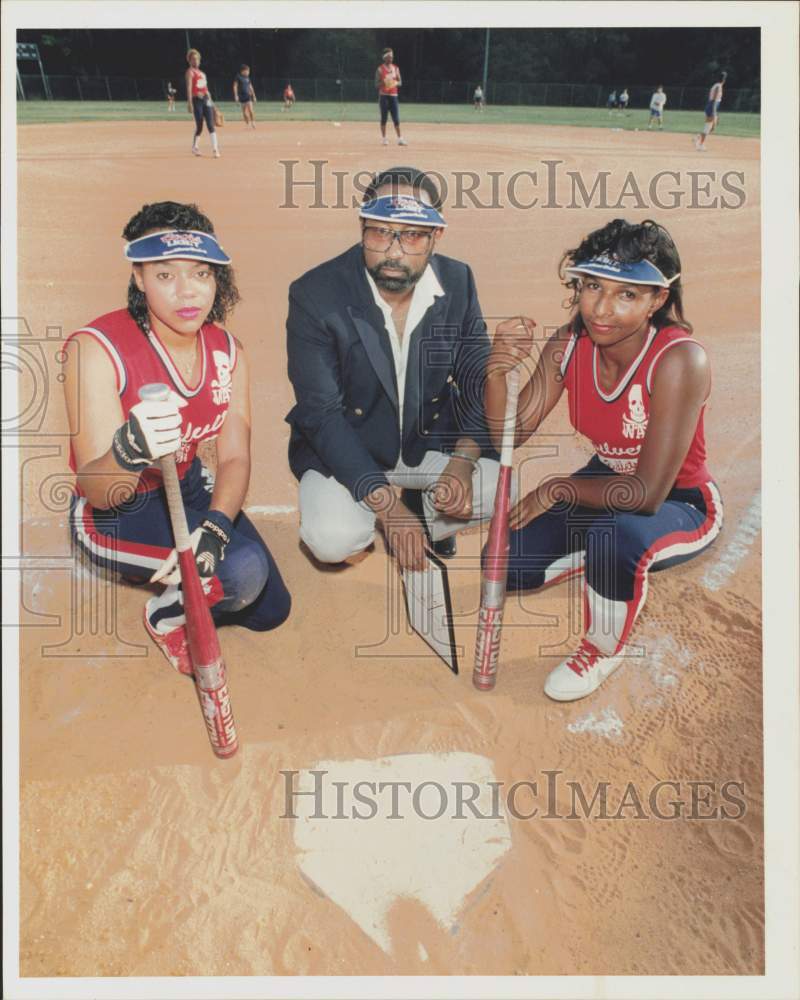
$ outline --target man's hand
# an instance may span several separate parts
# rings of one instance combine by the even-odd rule
[[[428,543],[425,531],[417,516],[406,507],[401,500],[397,499],[391,509],[378,513],[377,518],[387,540],[388,545],[396,558],[400,569],[417,570],[424,570],[428,562],[426,552]]]
[[[471,519],[473,514],[473,464],[466,459],[454,457],[448,464],[432,489],[433,506],[440,512],[454,518]]]

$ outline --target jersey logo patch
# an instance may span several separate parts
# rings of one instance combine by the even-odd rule
[[[622,431],[624,438],[641,439],[645,437],[648,422],[648,418],[644,405],[641,384],[634,384],[630,389],[628,395],[628,413],[624,413],[622,417]]]
[[[214,350],[212,354],[217,373],[217,378],[211,380],[212,397],[215,404],[226,404],[230,402],[232,381],[230,359],[226,352]]]

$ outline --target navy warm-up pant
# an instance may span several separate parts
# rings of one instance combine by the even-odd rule
[[[390,115],[395,126],[399,126],[399,101],[397,95],[385,95],[381,94],[379,98],[380,120],[382,126],[385,126]]]
[[[84,498],[74,498],[72,508],[72,528],[74,540],[95,564],[119,571],[126,578],[145,582],[168,555],[174,544],[166,498],[163,488],[135,495],[129,502],[109,510],[99,510],[90,506]],[[290,612],[291,598],[269,549],[246,514],[240,513],[234,522],[234,530],[216,575],[205,588],[216,625],[236,624],[255,631],[271,630],[285,621]],[[190,533],[201,524],[210,505],[212,481],[196,458],[180,484]],[[147,602],[147,615],[154,628],[163,633],[184,623],[180,586],[166,586],[162,593]]]
[[[192,99],[192,105],[196,129],[195,136],[199,136],[202,132],[204,120],[209,133],[215,133],[215,125],[213,107],[211,103],[200,97],[194,96]]]
[[[706,549],[720,533],[723,517],[722,500],[715,484],[711,482],[689,489],[673,489],[655,514],[624,513],[559,503],[510,536],[508,591],[537,589],[583,573],[585,578],[584,593],[585,629],[587,638],[605,655],[613,655],[624,645],[646,598],[648,571],[664,569],[689,560]],[[575,476],[616,475],[595,456]]]

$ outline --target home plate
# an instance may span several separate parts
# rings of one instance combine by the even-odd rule
[[[498,792],[490,783],[496,781],[491,760],[473,753],[451,752],[430,754],[401,754],[369,760],[322,761],[299,774],[291,791],[291,807],[296,818],[294,836],[300,870],[388,954],[393,950],[386,917],[397,899],[418,899],[446,931],[453,928],[465,897],[494,870],[511,845],[511,835]]]

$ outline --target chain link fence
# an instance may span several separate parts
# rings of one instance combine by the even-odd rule
[[[605,107],[611,89],[594,84],[547,83],[507,83],[490,81],[487,86],[487,104],[508,106]],[[47,75],[47,83],[53,100],[111,100],[115,101],[166,100],[167,80],[112,76],[90,77]],[[291,80],[298,101],[358,103],[377,100],[373,79],[300,78]],[[402,100],[415,103],[446,104],[471,103],[476,83],[463,81],[416,81],[406,83],[401,90]],[[708,87],[665,86],[668,109],[702,110],[707,100]],[[756,89],[725,89],[723,111],[760,112],[760,91]],[[30,74],[19,76],[18,99],[48,100],[42,76]],[[286,83],[286,79],[255,77],[253,82],[258,100],[279,101]],[[655,86],[628,86],[630,108],[647,108]],[[232,80],[209,78],[209,87],[216,100],[232,99]],[[171,80],[178,91],[176,100],[185,100],[183,77]]]

